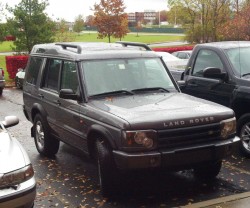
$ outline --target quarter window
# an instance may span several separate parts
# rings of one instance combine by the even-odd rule
[[[28,67],[26,71],[26,82],[27,82],[31,84],[36,85],[37,80],[40,69],[43,62],[43,59],[41,58],[35,57],[31,57],[29,63]]]

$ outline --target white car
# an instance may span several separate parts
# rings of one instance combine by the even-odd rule
[[[173,55],[181,59],[186,59],[187,61],[190,57],[191,56],[192,50],[184,50],[182,51],[177,51],[172,53],[172,55]]]
[[[15,116],[7,116],[4,121],[0,122],[0,208],[14,208],[21,207],[28,208],[33,207],[36,194],[36,182],[34,176],[34,172],[29,158],[26,152],[19,142],[7,132],[6,128],[13,126],[19,123],[19,119]]]
[[[17,88],[22,89],[23,85],[23,82],[25,74],[25,70],[21,68],[19,68],[15,78],[15,84]]]
[[[155,52],[158,54],[162,57],[167,66],[170,70],[174,69],[176,69],[174,70],[179,69],[184,71],[185,67],[187,63],[187,60],[184,60],[177,57],[167,52]]]

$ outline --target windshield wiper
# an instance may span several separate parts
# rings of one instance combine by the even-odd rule
[[[250,73],[246,73],[242,75],[240,76],[242,77],[250,75]]]
[[[141,88],[132,90],[132,92],[138,92],[153,91],[168,92],[171,92],[165,88],[161,87],[152,87],[150,88]]]
[[[134,93],[130,91],[126,90],[116,90],[118,91],[114,91],[97,94],[89,96],[91,97],[102,96],[104,96],[112,95],[119,94],[134,95]]]

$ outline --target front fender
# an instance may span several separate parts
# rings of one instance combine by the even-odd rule
[[[95,124],[91,126],[88,132],[88,135],[91,135],[93,133],[97,133],[102,135],[107,139],[109,143],[112,148],[113,149],[117,149],[117,145],[116,145],[114,136],[111,133],[109,129],[104,127],[104,126],[97,124]],[[117,137],[116,139],[118,139]]]

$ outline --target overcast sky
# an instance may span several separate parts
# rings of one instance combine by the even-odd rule
[[[80,14],[86,17],[87,16],[93,13],[90,9],[97,2],[98,4],[101,0],[48,0],[49,4],[49,5],[46,10],[49,16],[53,18],[54,19],[59,18],[59,19],[63,18],[67,21],[74,21],[75,17],[76,17]],[[126,7],[126,12],[134,12],[136,11],[141,12],[145,10],[153,10],[157,11],[162,10],[167,10],[167,1],[165,0],[124,0],[124,3]],[[0,1],[3,5],[4,4],[8,3],[12,7],[22,1],[20,0],[2,0]]]

